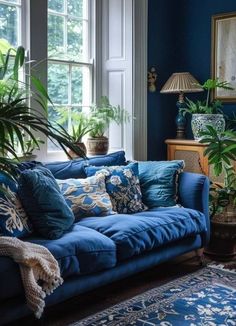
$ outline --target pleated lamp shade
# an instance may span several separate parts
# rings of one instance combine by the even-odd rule
[[[180,73],[173,73],[162,88],[160,93],[178,93],[182,92],[185,93],[200,92],[204,90],[202,88],[198,86],[198,81],[188,72],[184,72]]]

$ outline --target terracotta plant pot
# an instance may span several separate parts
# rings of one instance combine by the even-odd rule
[[[99,137],[95,138],[88,138],[87,141],[87,145],[88,155],[106,155],[108,151],[109,147],[109,141],[107,137]]]
[[[87,149],[84,143],[82,142],[78,142],[74,144],[77,145],[85,154],[86,156],[87,152]],[[68,149],[68,152],[71,157],[71,158],[68,156],[69,159],[74,158],[78,158],[82,157],[72,151],[71,149]]]

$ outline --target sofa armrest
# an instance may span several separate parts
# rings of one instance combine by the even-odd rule
[[[203,243],[205,244],[209,241],[210,233],[209,207],[209,190],[210,186],[209,179],[205,175],[186,172],[184,172],[179,175],[178,190],[178,202],[184,207],[198,210],[204,214],[206,218],[207,233]]]

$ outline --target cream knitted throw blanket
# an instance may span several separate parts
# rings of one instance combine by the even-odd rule
[[[61,278],[58,263],[48,249],[42,246],[28,242],[24,242],[16,238],[10,237],[2,237],[0,239],[0,255],[8,256],[19,264],[21,276],[25,292],[26,299],[28,307],[32,310],[37,318],[40,318],[43,312],[45,305],[44,299],[47,294],[51,294],[57,287],[63,283],[63,279]]]

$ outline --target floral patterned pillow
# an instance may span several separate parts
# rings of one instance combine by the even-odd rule
[[[0,236],[6,236],[22,238],[28,235],[32,232],[32,226],[24,210],[17,194],[17,184],[13,181],[6,177],[2,175],[0,177],[0,183],[1,181],[0,187],[6,192],[0,192]]]
[[[75,219],[78,220],[83,217],[98,216],[105,216],[110,215],[115,213],[112,209],[112,204],[109,196],[106,191],[105,180],[105,176],[103,175],[82,179],[71,179],[61,180],[57,179],[57,183],[58,183],[61,191],[66,200],[67,203],[72,210],[75,216]]]
[[[107,191],[110,196],[112,203],[113,209],[119,213],[128,214],[136,213],[148,209],[142,202],[142,195],[139,180],[138,163],[131,163],[126,166],[104,167],[87,167],[86,172],[88,176],[95,175],[97,176],[102,175],[106,175],[106,187]]]

